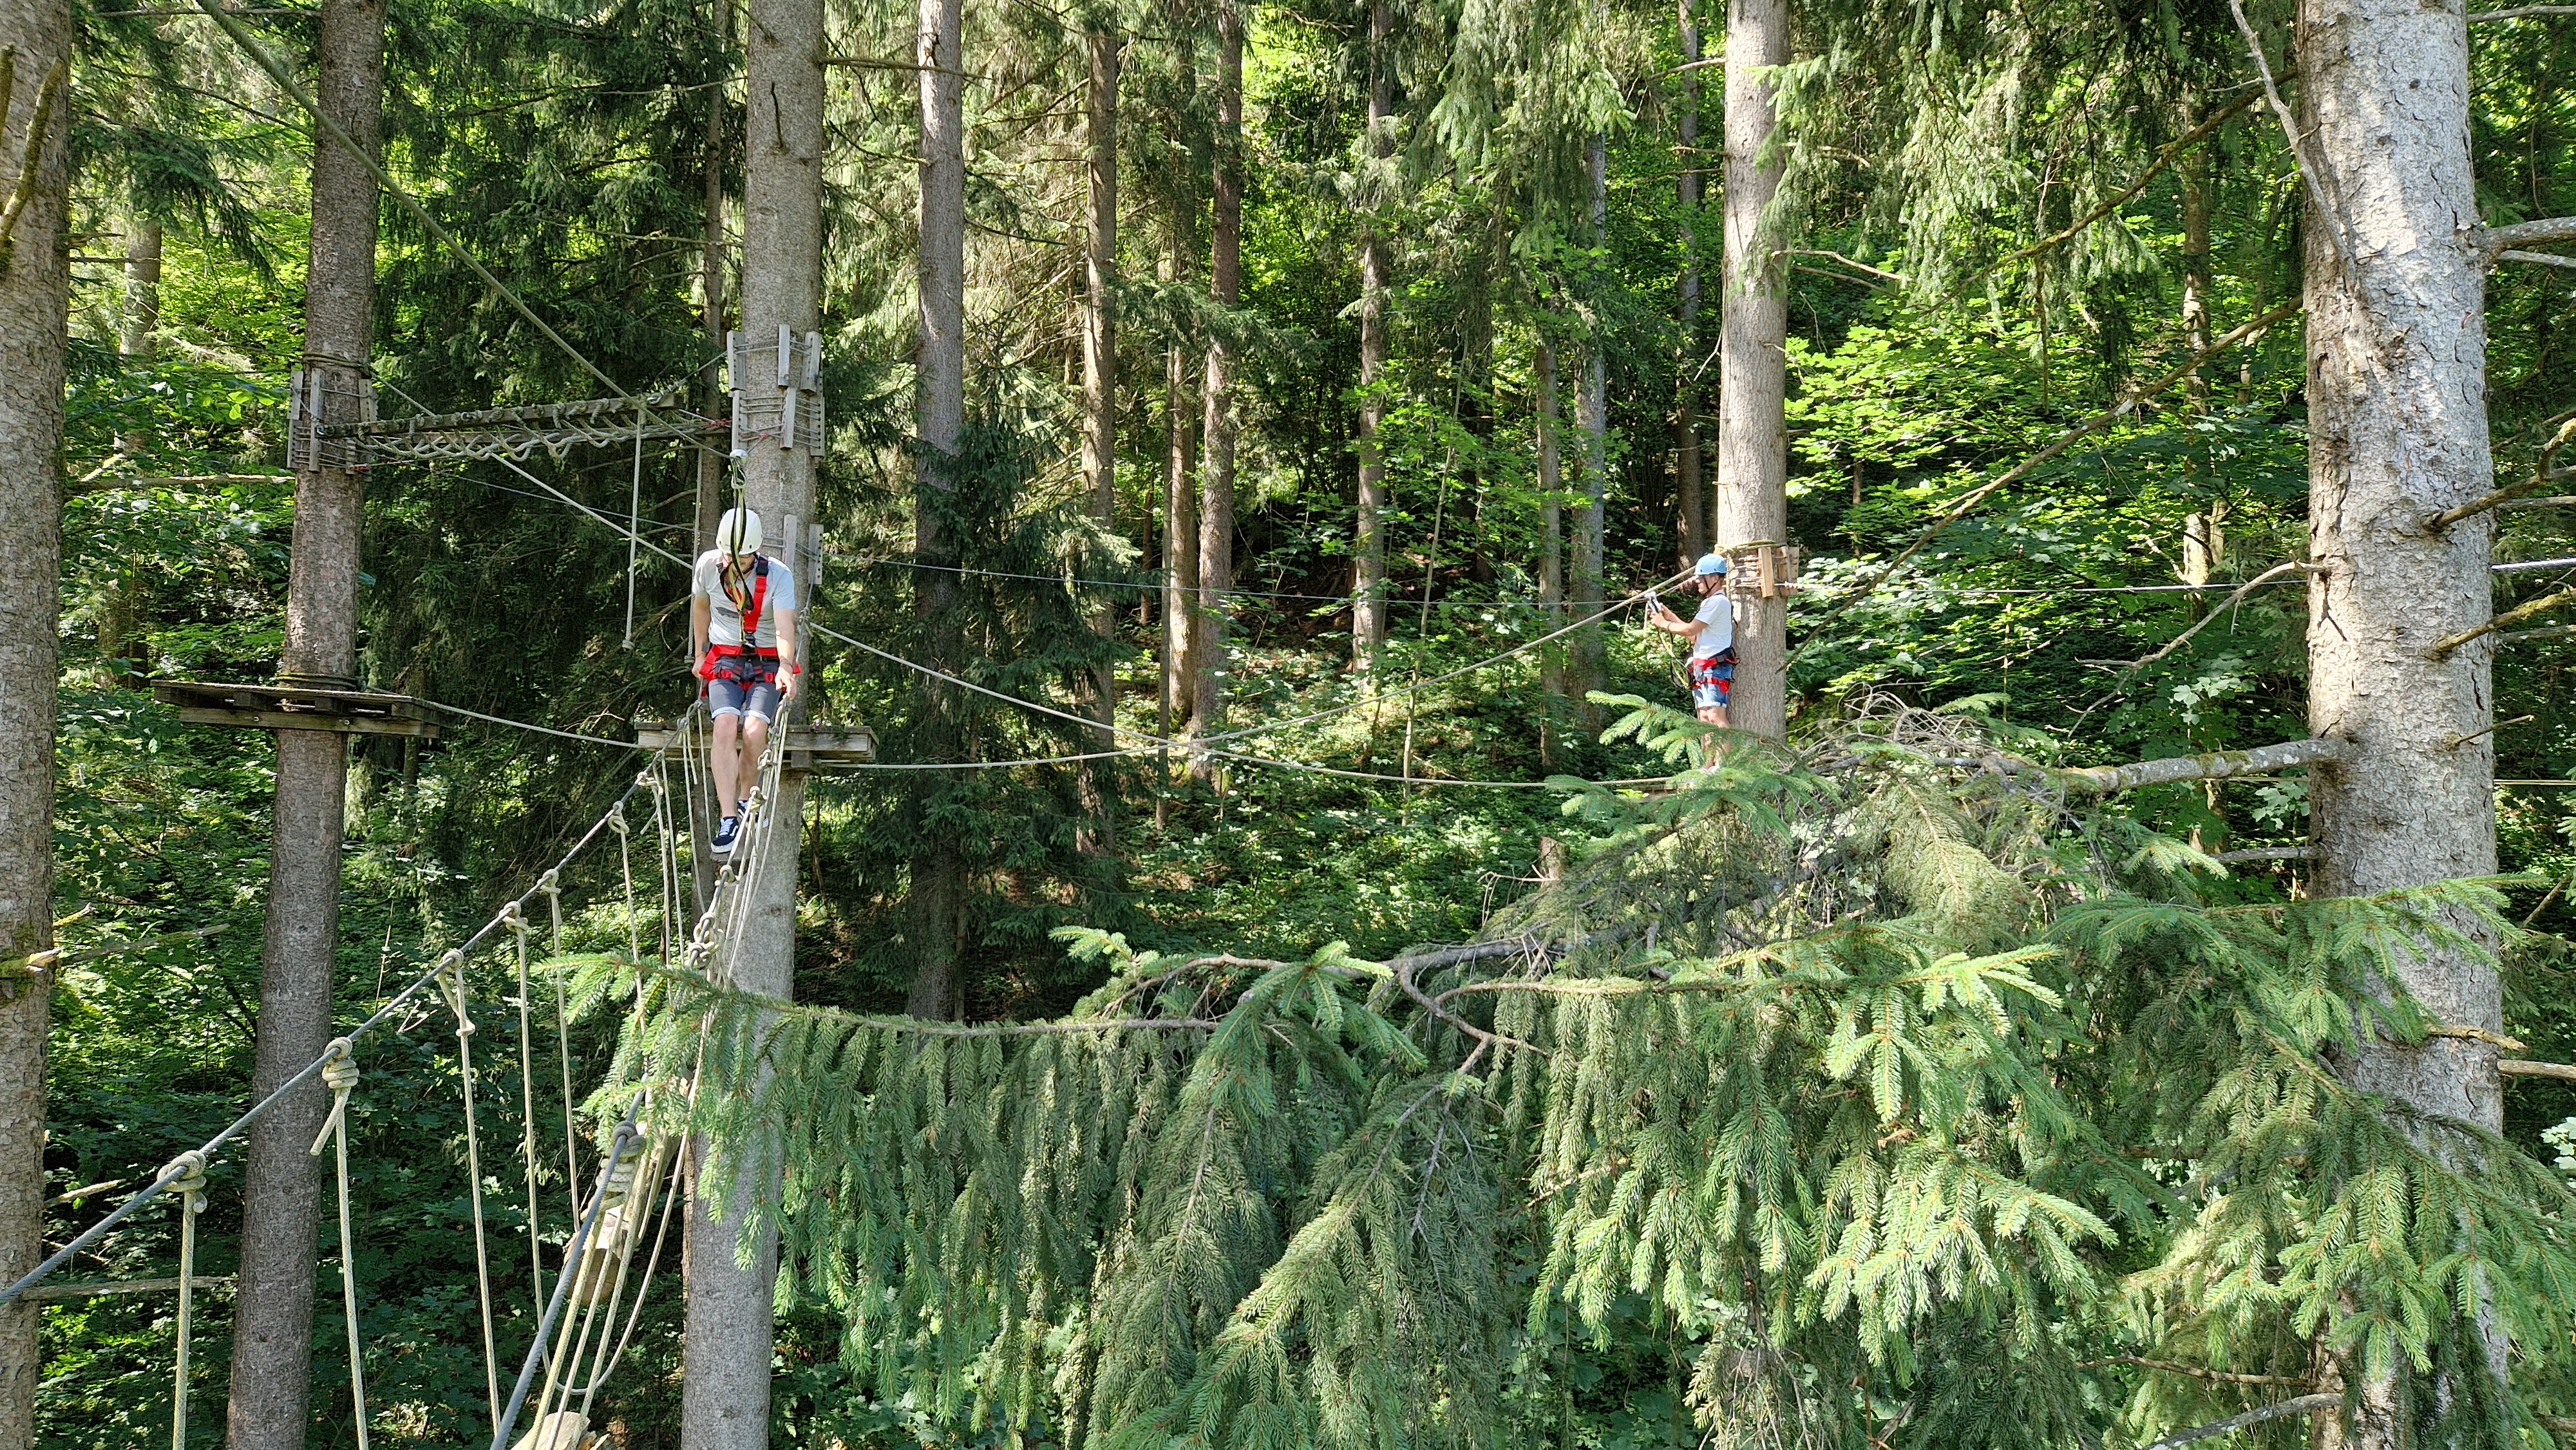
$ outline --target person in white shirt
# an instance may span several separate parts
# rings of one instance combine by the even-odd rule
[[[1728,563],[1723,555],[1713,553],[1702,556],[1694,567],[1692,585],[1703,597],[1695,616],[1685,620],[1657,599],[1650,603],[1648,622],[1656,628],[1691,640],[1686,672],[1698,720],[1724,727],[1735,661],[1733,604],[1725,588]]]
[[[768,737],[785,703],[796,697],[801,669],[796,653],[796,593],[788,563],[761,555],[762,531],[759,515],[745,508],[724,513],[717,528],[718,545],[699,556],[694,566],[691,614],[692,648],[713,720],[711,767],[721,817],[710,845],[718,857],[730,855]]]

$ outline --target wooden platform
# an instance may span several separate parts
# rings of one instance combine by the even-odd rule
[[[863,725],[820,725],[811,727],[794,727],[788,732],[785,762],[788,769],[808,771],[874,763],[877,758],[877,741],[872,729]],[[638,746],[657,751],[671,744],[677,738],[673,722],[641,719],[634,722]]]
[[[405,695],[368,691],[324,689],[280,684],[246,684],[166,681],[153,683],[153,694],[159,702],[176,708],[182,722],[242,729],[311,730],[428,739],[438,738],[442,713],[437,705]]]

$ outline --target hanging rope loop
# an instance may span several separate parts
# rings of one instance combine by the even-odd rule
[[[452,949],[444,957],[436,970],[435,980],[447,1005],[457,1020],[455,1034],[461,1041],[475,1034],[476,1028],[471,1016],[463,953]]]
[[[352,1043],[346,1038],[336,1038],[326,1048],[321,1072],[323,1083],[335,1094],[332,1107],[309,1152],[309,1156],[320,1156],[324,1147],[337,1133],[345,1141],[345,1119],[350,1093],[361,1079],[361,1073],[354,1061]]]

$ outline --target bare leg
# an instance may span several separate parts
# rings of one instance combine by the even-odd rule
[[[751,787],[757,783],[760,765],[770,733],[770,722],[751,716],[744,716],[742,723],[742,749],[737,758],[735,774],[739,795],[729,793],[726,799],[729,809],[733,802],[749,794]]]
[[[740,771],[740,716],[729,713],[714,717],[711,756],[711,771],[717,798],[717,813],[720,818],[735,815],[736,786]]]

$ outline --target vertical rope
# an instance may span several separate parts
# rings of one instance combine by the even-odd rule
[[[553,990],[556,1044],[558,1051],[559,1083],[564,1108],[563,1125],[568,1198],[577,1217],[580,1211],[577,1135],[575,1131],[568,1033],[568,1014],[562,971],[549,972]],[[557,871],[549,870],[539,880],[535,889],[547,897],[550,914],[550,960],[564,956],[563,920]]]
[[[640,530],[640,490],[643,461],[643,430],[647,422],[646,406],[640,399],[637,404],[637,430],[634,445],[628,528],[629,556],[627,568],[624,639],[623,648],[633,649],[633,625]]]
[[[162,1169],[165,1176],[177,1172],[172,1184],[180,1199],[180,1243],[172,1440],[173,1450],[185,1450],[189,1413],[190,1370],[193,1324],[193,1269],[197,1217],[204,1207],[207,1162],[202,1151],[189,1151]]]
[[[348,1170],[346,1115],[350,1093],[360,1078],[348,1038],[337,1038],[326,1049],[322,1080],[335,1094],[331,1110],[308,1155],[319,1156],[326,1141],[335,1145],[343,1299],[358,1450],[369,1450],[368,1412],[363,1373],[363,1355],[355,1285],[351,1219],[351,1195]]]
[[[609,823],[619,840],[627,933],[629,940],[629,965],[640,962],[640,938],[636,915],[636,899],[631,860],[631,827],[625,817],[622,801],[609,817]]]
[[[522,1153],[526,1188],[526,1210],[532,1293],[537,1310],[542,1314],[546,1301],[540,1237],[537,1134],[533,1085],[533,1046],[531,1025],[528,939],[531,929],[515,900],[503,908],[504,924],[513,932],[516,946],[517,1021],[521,1086]]]
[[[492,1421],[497,1424],[500,1407],[497,1383],[497,1355],[485,1218],[483,1211],[483,1176],[479,1153],[479,1136],[470,1045],[476,1028],[470,1014],[470,1000],[462,952],[451,951],[442,966],[439,982],[456,1020],[459,1076],[464,1112],[469,1197],[477,1273],[478,1300],[487,1385],[487,1401]]]

